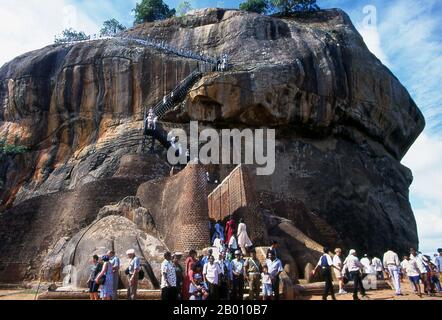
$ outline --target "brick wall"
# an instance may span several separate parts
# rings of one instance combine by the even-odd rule
[[[254,171],[252,167],[243,165],[239,165],[226,178],[208,197],[209,217],[214,220],[223,220],[230,215],[233,215],[235,219],[244,218],[250,238],[255,245],[265,245],[266,231],[263,220],[257,205],[257,199],[255,186]]]
[[[208,192],[208,187],[206,179],[206,170],[205,166],[194,164],[188,164],[185,169],[176,175],[166,178],[148,182],[140,186],[137,195],[140,199],[142,206],[148,209],[154,219],[156,226],[169,249],[173,251],[187,251],[191,249],[201,250],[210,244],[208,222],[209,224],[207,200]]]

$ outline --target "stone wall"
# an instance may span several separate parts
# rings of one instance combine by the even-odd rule
[[[70,237],[94,221],[100,209],[108,204],[120,201],[129,194],[134,195],[141,181],[135,179],[121,178],[110,178],[86,184],[74,191],[65,191],[38,197],[26,201],[6,211],[0,215],[0,282],[16,283],[25,279],[30,280],[38,278],[42,262],[51,247],[64,237]]]
[[[148,209],[154,220],[156,227],[169,249],[176,251],[187,251],[191,249],[202,249],[206,247],[210,244],[210,240],[207,198],[208,194],[208,187],[206,177],[206,169],[203,165],[189,164],[184,170],[177,174],[170,177],[152,181],[142,184],[138,190],[137,195],[143,207]]]

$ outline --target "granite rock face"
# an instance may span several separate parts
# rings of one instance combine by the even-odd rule
[[[369,51],[347,15],[339,10],[327,10],[292,18],[269,17],[233,10],[209,9],[194,12],[184,17],[140,25],[126,31],[125,35],[162,41],[176,47],[215,56],[227,52],[232,68],[226,72],[207,72],[192,88],[179,108],[166,115],[167,127],[181,127],[190,120],[197,120],[212,128],[276,128],[276,173],[267,177],[257,177],[257,188],[262,210],[291,223],[317,243],[378,254],[389,246],[399,251],[418,245],[416,225],[407,195],[413,174],[399,162],[425,126],[424,118],[406,90],[392,73]],[[141,154],[143,107],[154,105],[201,63],[197,60],[186,58],[128,40],[110,39],[65,45],[54,45],[22,55],[0,68],[0,135],[10,142],[26,145],[30,152],[5,159],[0,164],[1,189],[0,248],[2,274],[14,275],[0,281],[38,277],[40,266],[49,254],[51,263],[57,263],[57,251],[75,235],[93,222],[101,208],[139,194],[143,208],[159,208],[159,204],[147,203],[151,196],[147,187],[168,176],[171,168],[165,160],[164,149],[153,155]],[[22,248],[19,267],[15,268],[11,257],[17,245]],[[139,224],[136,229],[155,238],[150,229],[139,229]],[[219,168],[220,180],[230,172]],[[172,190],[188,190],[183,182]],[[314,260],[308,254],[304,254],[301,261]],[[301,253],[292,251],[295,260]]]

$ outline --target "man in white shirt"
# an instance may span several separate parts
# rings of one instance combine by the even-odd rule
[[[408,276],[409,280],[414,287],[414,291],[420,296],[418,297],[422,297],[421,289],[420,284],[420,272],[418,264],[416,258],[412,256],[408,257],[406,257],[406,260],[401,263],[402,266],[406,275]]]
[[[338,281],[339,285],[339,293],[337,294],[347,294],[347,293],[344,289],[344,275],[342,274],[343,266],[341,257],[342,255],[342,251],[339,247],[335,249],[335,254],[333,258],[333,267],[334,265],[333,271],[335,276]]]
[[[229,300],[229,286],[230,288],[233,280],[233,278],[232,263],[227,259],[226,260],[226,256],[224,252],[220,252],[219,257],[219,258],[216,262],[219,266],[220,268],[219,291],[220,300]]]
[[[268,259],[266,260],[266,264],[268,268],[268,271],[272,280],[275,300],[279,300],[279,286],[280,280],[279,276],[282,271],[284,271],[281,260],[277,258],[276,257],[274,252],[269,250],[268,255]]]
[[[323,278],[325,281],[325,287],[322,299],[326,301],[329,294],[330,294],[333,300],[336,300],[334,293],[332,278],[331,268],[334,267],[332,258],[329,254],[329,248],[325,247],[323,251],[324,253],[320,258],[316,267],[314,271],[314,275],[319,268],[321,270],[321,274]]]
[[[383,269],[382,265],[382,261],[378,258],[374,256],[371,263],[373,268],[377,275],[377,279],[380,280],[384,280]]]
[[[372,268],[371,262],[367,254],[364,254],[364,256],[360,261],[363,266],[363,274],[362,278],[365,278],[365,276],[373,273]]]
[[[395,289],[396,295],[402,295],[401,290],[399,273],[400,263],[398,255],[393,251],[392,250],[388,250],[388,251],[384,253],[383,260],[383,265],[386,270],[388,270],[388,272],[393,282],[394,287]]]
[[[431,294],[431,287],[430,280],[428,276],[427,264],[413,247],[410,250],[410,259],[415,259],[420,272],[421,279],[424,285],[424,291],[427,293]]]
[[[176,270],[172,262],[172,256],[170,252],[166,252],[164,255],[164,260],[161,266],[161,275],[162,273],[161,282],[162,296],[162,300],[170,301],[174,301],[177,299],[176,278]]]
[[[203,272],[204,281],[207,283],[209,291],[209,295],[208,299],[211,300],[219,300],[219,280],[221,272],[221,270],[219,264],[215,263],[215,259],[213,255],[212,254],[209,258],[208,263],[204,265]]]
[[[360,300],[358,297],[358,291],[362,292],[361,293],[362,297],[366,296],[365,288],[363,286],[361,277],[361,273],[363,266],[360,262],[356,255],[356,250],[351,249],[347,257],[344,262],[343,275],[347,269],[350,274],[351,279],[354,283],[353,300]]]
[[[238,251],[235,251],[235,259],[232,260],[232,271],[233,275],[232,288],[232,300],[243,300],[244,280],[244,274],[245,270],[244,268],[245,262],[243,258],[242,260],[242,255],[240,250],[236,250]],[[232,238],[234,237],[233,235]]]

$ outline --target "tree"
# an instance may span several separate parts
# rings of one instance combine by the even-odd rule
[[[110,37],[114,36],[120,32],[126,30],[126,27],[120,23],[120,22],[113,18],[113,19],[108,20],[103,23],[103,26],[100,31],[100,35],[103,36],[110,36]]]
[[[181,2],[180,2],[176,10],[178,15],[180,16],[184,16],[185,15],[190,11],[193,9],[191,3],[188,1],[183,1]]]
[[[239,8],[242,10],[259,13],[260,14],[264,14],[267,10],[269,6],[268,0],[248,0],[245,2],[240,4]]]
[[[7,143],[6,138],[1,138],[0,141],[0,163],[8,156],[13,156],[15,155],[24,153],[28,151],[28,150],[29,149],[24,146],[11,144]],[[0,177],[0,189],[2,189],[4,184],[4,182]]]
[[[316,4],[316,0],[271,0],[271,4],[274,10],[284,15],[289,15],[298,12],[309,12],[319,10],[319,6]]]
[[[0,138],[0,161],[4,159],[7,156],[13,156],[15,155],[24,153],[28,151],[28,150],[25,146],[10,144],[6,141],[6,138],[2,138],[1,140]]]
[[[133,10],[135,14],[135,19],[134,24],[139,24],[145,22],[152,22],[158,20],[163,20],[171,17],[175,15],[175,9],[169,9],[168,5],[167,5],[161,0],[141,0],[141,2],[136,4],[136,6]]]
[[[84,32],[80,31],[75,31],[74,29],[70,28],[68,29],[63,30],[61,35],[55,37],[54,43],[57,44],[66,43],[76,41],[90,40],[90,36],[87,36]]]

